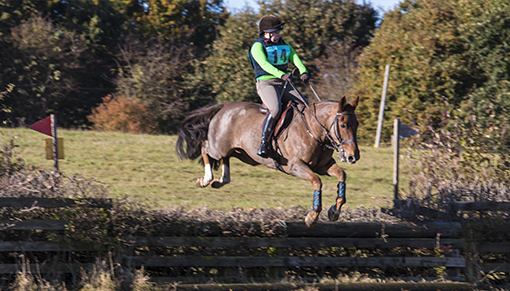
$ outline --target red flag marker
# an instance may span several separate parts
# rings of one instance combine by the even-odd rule
[[[51,116],[48,116],[48,117],[33,124],[29,127],[31,129],[47,135],[52,136],[51,123]]]

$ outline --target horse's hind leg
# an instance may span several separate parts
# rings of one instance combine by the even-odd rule
[[[230,178],[230,165],[229,158],[227,157],[221,159],[222,173],[222,175],[220,179],[216,179],[212,182],[211,187],[215,188],[219,188],[225,185],[226,184],[230,183],[231,179]]]
[[[346,182],[346,176],[344,171],[335,163],[331,165],[331,166],[327,171],[328,175],[332,176],[336,176],[338,179],[338,183],[337,188],[338,186],[337,194],[336,203],[329,208],[328,213],[328,217],[330,221],[336,221],[339,219],[341,208],[346,202],[346,185],[345,180]]]
[[[210,184],[214,177],[213,176],[212,168],[211,166],[209,157],[205,149],[206,148],[202,148],[202,156],[204,164],[204,171],[205,169],[204,177],[197,178],[196,185],[199,187],[206,187]]]

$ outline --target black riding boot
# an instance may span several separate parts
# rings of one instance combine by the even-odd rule
[[[258,151],[257,154],[263,158],[268,158],[270,155],[272,150],[271,147],[270,136],[274,126],[275,120],[270,113],[268,113],[265,120],[264,121],[262,132],[262,138],[260,146]]]

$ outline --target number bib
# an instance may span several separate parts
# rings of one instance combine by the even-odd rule
[[[275,45],[273,46],[268,46],[265,48],[268,55],[268,62],[275,66],[282,65],[284,65],[288,63],[291,50],[289,45]]]

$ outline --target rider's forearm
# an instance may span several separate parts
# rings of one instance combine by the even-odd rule
[[[289,59],[299,70],[300,74],[307,73],[307,69],[306,68],[297,54],[291,46],[291,53]]]

